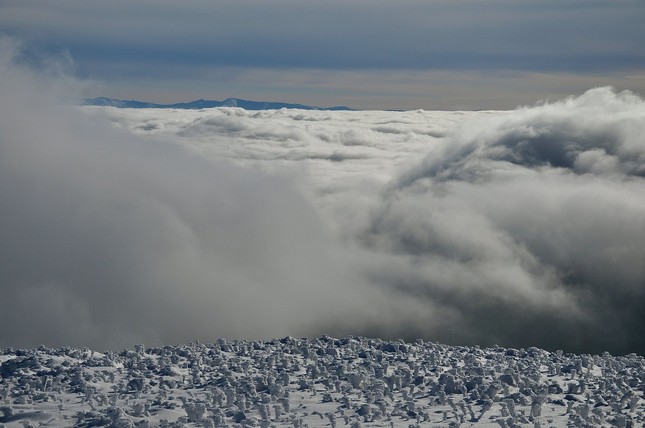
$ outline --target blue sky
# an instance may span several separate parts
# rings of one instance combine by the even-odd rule
[[[72,0],[44,1],[22,0],[0,0],[0,33],[23,41],[26,60],[36,62],[35,58],[54,58],[75,76],[91,81],[87,94],[165,102],[185,101],[197,98],[221,99],[231,97],[382,109],[445,109],[506,108],[581,92],[592,87],[608,85],[645,94],[645,3],[639,0],[598,1],[594,0],[436,0],[414,1],[370,0],[339,1],[250,0],[224,1],[116,0],[107,2]]]

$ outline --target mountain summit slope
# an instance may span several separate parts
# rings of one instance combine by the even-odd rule
[[[642,375],[645,364],[643,356],[579,355],[550,352],[533,347],[524,349],[451,346],[421,341],[410,343],[357,337],[335,338],[322,336],[309,339],[284,338],[267,341],[240,341],[219,339],[215,343],[145,348],[142,344],[119,352],[100,353],[87,349],[41,347],[29,350],[0,349],[0,391],[6,391],[0,406],[0,424],[12,426],[100,426],[140,427],[149,426],[184,427],[345,427],[498,426],[573,426],[618,427],[643,426],[645,412]]]
[[[82,105],[97,106],[108,106],[120,108],[157,108],[180,109],[199,109],[221,107],[238,107],[247,110],[269,110],[286,108],[291,109],[314,110],[353,110],[345,106],[337,106],[325,108],[300,104],[277,102],[253,101],[235,98],[228,98],[222,101],[200,99],[184,103],[164,104],[160,104],[134,100],[122,100],[103,97],[89,98],[80,100]]]

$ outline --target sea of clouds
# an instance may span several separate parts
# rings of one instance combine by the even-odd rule
[[[346,334],[425,339],[458,344],[533,346],[581,352],[645,353],[645,154],[645,102],[637,94],[598,87],[578,96],[509,111],[453,112],[413,111],[404,112],[248,111],[231,108],[203,110],[122,110],[110,108],[62,106],[61,95],[69,96],[74,84],[15,64],[16,45],[5,43],[0,60],[0,326],[0,346],[81,345],[98,348],[211,340],[218,337],[261,338],[290,335]]]

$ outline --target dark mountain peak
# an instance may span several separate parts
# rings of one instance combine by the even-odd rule
[[[223,101],[210,100],[200,99],[184,103],[166,104],[160,104],[134,100],[122,100],[103,97],[81,99],[81,105],[97,106],[109,106],[119,108],[163,108],[186,109],[199,109],[219,107],[235,107],[242,108],[246,110],[268,110],[285,108],[290,109],[317,110],[353,110],[345,106],[337,106],[324,108],[300,104],[277,102],[255,101],[246,100],[235,98],[228,98]]]

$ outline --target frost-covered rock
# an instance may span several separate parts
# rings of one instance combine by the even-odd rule
[[[643,392],[645,381],[644,357],[633,355],[614,357],[608,354],[579,356],[530,348],[522,349],[454,347],[420,341],[414,343],[392,342],[356,337],[337,339],[324,336],[316,339],[286,338],[262,342],[220,340],[210,345],[195,343],[188,345],[146,349],[143,345],[118,353],[99,354],[90,350],[73,348],[1,351],[0,370],[0,424],[8,425],[145,427],[150,426],[248,427],[317,426],[468,426],[482,424],[505,426],[641,426],[645,422]]]

